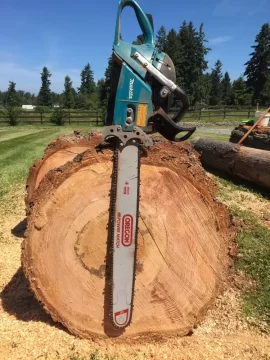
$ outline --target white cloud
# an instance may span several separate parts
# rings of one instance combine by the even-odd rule
[[[219,36],[221,37],[217,37],[209,40],[209,44],[212,45],[216,45],[224,43],[229,41],[233,38],[230,36]]]
[[[0,62],[0,77],[1,81],[0,86],[0,90],[7,90],[9,81],[14,81],[16,84],[16,90],[22,90],[29,91],[33,93],[38,93],[41,83],[40,75],[42,68],[38,68],[28,69],[20,65],[14,63],[8,62]],[[48,68],[52,74],[51,79],[51,89],[56,92],[62,92],[64,85],[64,79],[66,75],[70,76],[72,81],[75,88],[80,85],[80,69],[63,69],[59,70],[56,68]]]

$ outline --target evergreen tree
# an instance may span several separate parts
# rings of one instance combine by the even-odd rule
[[[94,93],[96,88],[96,86],[94,80],[94,74],[89,63],[84,67],[84,68],[81,73],[81,85],[79,89],[79,93],[81,94],[85,94],[90,95]]]
[[[204,105],[209,105],[210,101],[210,96],[212,85],[212,78],[210,73],[206,73],[201,75],[199,84],[200,88],[200,96],[199,101],[201,105],[206,106]]]
[[[44,67],[42,72],[41,75],[41,79],[42,83],[38,96],[38,105],[41,106],[51,106],[52,104],[51,94],[50,85],[51,83],[49,78],[51,77],[51,74],[47,68],[48,67]]]
[[[177,50],[179,49],[179,40],[176,32],[175,29],[171,29],[168,33],[167,38],[165,49],[167,54],[171,57],[174,62],[175,59]]]
[[[72,87],[72,82],[70,77],[66,75],[65,79],[63,97],[63,107],[67,109],[70,109],[74,107],[74,90]]]
[[[247,85],[242,76],[233,82],[232,89],[233,96],[232,97],[232,101],[234,105],[250,105],[251,103],[252,98],[252,94],[250,93]]]
[[[101,107],[107,107],[107,103],[111,92],[112,82],[113,63],[112,56],[108,59],[108,65],[105,71],[104,78],[99,84],[98,91],[99,100]]]
[[[174,64],[176,73],[176,81],[178,85],[182,84],[181,72],[179,70],[183,67],[181,66],[182,62],[182,57],[179,38],[178,35],[174,29],[172,29],[168,32],[167,37],[167,39],[165,49],[164,48],[165,51],[169,56],[172,60]]]
[[[17,84],[12,81],[9,81],[9,86],[7,92],[5,101],[5,105],[8,107],[15,107],[19,106],[19,101],[15,87],[16,85]]]
[[[189,67],[188,60],[189,54],[185,53],[190,50],[188,50],[188,42],[190,41],[189,32],[188,26],[186,21],[183,21],[183,22],[177,35],[178,41],[178,45],[177,54],[178,58],[175,63],[177,78],[177,82],[188,94],[190,98],[190,94],[188,90],[188,84],[187,77],[185,73],[185,71],[189,72]]]
[[[228,72],[226,72],[223,78],[221,83],[222,91],[222,100],[223,104],[228,105],[230,105],[232,100],[232,86]]]
[[[19,103],[23,105],[35,105],[36,97],[35,95],[30,93],[31,92],[26,92],[22,90],[18,90],[17,92],[18,100],[19,98]],[[35,99],[35,101],[32,100]]]
[[[6,92],[2,91],[0,91],[0,107],[4,105],[6,96]]]
[[[156,41],[156,47],[160,50],[164,52],[168,51],[167,50],[166,46],[167,42],[167,35],[165,27],[164,28],[163,24],[157,32]]]
[[[200,26],[199,33],[196,39],[196,45],[195,50],[196,48],[197,70],[197,81],[195,78],[193,87],[194,95],[194,104],[199,101],[204,97],[207,104],[209,100],[209,96],[211,88],[211,85],[209,81],[209,74],[204,73],[208,67],[208,62],[205,58],[211,49],[205,45],[208,41],[203,30],[203,22]]]
[[[97,100],[94,95],[92,96],[86,95],[88,94],[84,94],[78,93],[75,99],[75,107],[76,109],[89,110],[93,110],[97,109]]]
[[[103,105],[103,96],[104,98],[103,92],[105,88],[105,82],[104,78],[100,78],[102,79],[98,80],[96,89],[97,93],[98,100],[99,106],[100,107],[104,106]]]
[[[256,45],[252,46],[254,50],[250,55],[250,60],[246,64],[246,69],[244,75],[248,76],[247,77],[247,82],[248,86],[253,93],[253,101],[258,102],[263,105],[269,105],[270,101],[270,77],[269,73],[270,65],[270,24],[268,23],[263,24],[261,29],[255,40]]]
[[[211,77],[212,87],[211,85],[210,100],[210,105],[218,105],[221,103],[222,95],[222,83],[221,85],[222,77],[222,64],[220,60],[218,60],[216,61],[214,69],[212,69]]]
[[[179,42],[178,59],[176,63],[177,73],[177,79],[189,96],[191,105],[194,105],[197,101],[201,101],[204,92],[203,85],[203,74],[207,67],[207,62],[205,59],[205,55],[211,50],[204,45],[206,41],[202,23],[198,32],[191,21],[188,25],[184,20],[178,34]]]
[[[61,96],[61,95],[55,92],[51,91],[51,104],[54,105],[58,105],[60,104]]]
[[[15,91],[18,104],[18,106],[25,105],[36,105],[37,101],[37,96],[34,94],[29,93],[31,92],[26,92],[22,90],[17,90],[19,91]],[[2,104],[2,106],[6,105],[6,100],[8,92],[9,91],[5,91],[1,92],[0,90],[0,107]]]

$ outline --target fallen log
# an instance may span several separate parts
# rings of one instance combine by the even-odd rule
[[[270,151],[270,127],[264,127],[260,126],[253,129],[246,139],[244,140],[243,145],[247,147],[255,148],[263,150],[267,150]],[[238,143],[245,135],[249,130],[251,126],[242,125],[240,125],[234,129],[231,134],[229,141],[233,143]]]
[[[94,136],[98,136],[97,133],[82,134],[78,131],[74,131],[74,134],[65,136],[59,136],[48,145],[44,152],[44,156],[41,160],[37,160],[30,169],[26,185],[26,195],[25,199],[26,209],[28,209],[30,203],[34,192],[37,188],[46,173],[51,170],[59,167],[67,162],[72,160],[77,155],[88,149],[91,145],[91,140]]]
[[[195,148],[200,154],[202,163],[231,175],[254,183],[265,188],[270,188],[270,152],[268,151],[251,148],[231,143],[214,140],[206,138],[196,138],[191,141]]]
[[[188,143],[180,144],[161,142],[147,150],[148,156],[141,159],[140,209],[134,307],[132,323],[126,330],[122,331],[113,327],[109,316],[110,302],[110,244],[107,240],[107,228],[109,212],[112,165],[112,152],[106,149],[102,154],[97,154],[94,147],[99,141],[95,138],[90,149],[59,168],[48,172],[33,195],[26,236],[22,246],[22,262],[24,271],[37,298],[54,320],[60,322],[73,333],[84,338],[113,337],[122,337],[126,339],[140,335],[151,340],[153,336],[186,335],[201,319],[216,297],[224,287],[232,260],[229,256],[228,249],[235,237],[227,207],[214,200],[217,190],[215,184],[205,173],[198,159],[198,155]]]

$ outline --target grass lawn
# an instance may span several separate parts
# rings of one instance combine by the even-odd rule
[[[269,205],[270,195],[269,191],[254,186],[249,183],[218,174],[213,176],[219,188],[219,200],[228,205],[232,214],[235,218],[238,225],[238,234],[237,241],[240,256],[235,270],[236,274],[244,275],[245,279],[243,289],[242,310],[249,323],[258,327],[265,332],[270,332],[270,210]]]
[[[51,126],[36,126],[12,127],[4,127],[0,128],[0,198],[5,194],[10,191],[12,187],[19,183],[25,182],[28,174],[29,168],[33,165],[34,160],[42,158],[44,150],[50,141],[62,134],[71,134],[76,128],[82,132],[87,132],[98,129],[94,127],[90,128],[89,126],[65,126],[61,127]]]

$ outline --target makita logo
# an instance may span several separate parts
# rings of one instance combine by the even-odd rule
[[[133,217],[130,215],[124,215],[122,219],[122,245],[127,247],[131,245],[133,240],[132,237],[133,221]]]
[[[130,79],[129,88],[129,100],[133,99],[134,87],[134,83],[135,79]]]

